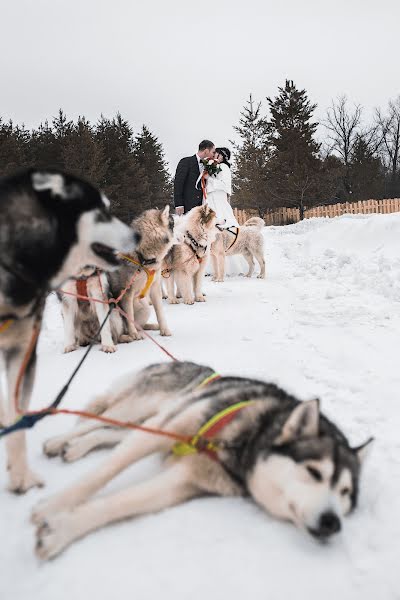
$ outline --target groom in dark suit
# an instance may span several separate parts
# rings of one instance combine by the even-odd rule
[[[202,204],[203,196],[201,185],[196,186],[196,183],[203,169],[203,166],[200,161],[205,158],[213,158],[215,151],[215,145],[209,140],[203,140],[199,145],[198,151],[194,156],[182,158],[179,162],[176,171],[174,183],[174,201],[176,214],[180,215],[186,213],[194,207]]]

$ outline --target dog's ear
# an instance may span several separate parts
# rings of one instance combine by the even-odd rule
[[[302,402],[295,408],[293,410],[284,424],[280,434],[274,442],[274,445],[281,445],[289,443],[302,438],[315,437],[318,435],[319,427],[319,399],[313,399],[313,400]]]
[[[374,440],[373,436],[372,438],[371,436],[368,440],[361,445],[352,449],[355,454],[356,454],[360,464],[362,464],[367,456],[368,456],[371,446],[371,445]]]
[[[45,171],[34,171],[31,176],[32,184],[33,189],[37,192],[45,192],[50,193],[52,197],[55,197],[65,201],[77,199],[83,196],[83,191],[77,182],[67,183],[64,177],[61,173],[53,173]]]
[[[166,205],[164,209],[161,212],[161,219],[164,225],[168,226],[169,224],[169,218],[170,206],[168,205]]]

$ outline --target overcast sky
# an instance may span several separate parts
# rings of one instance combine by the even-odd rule
[[[370,114],[375,106],[383,106],[400,93],[400,2],[392,0],[302,0],[241,0],[192,1],[188,0],[0,0],[2,27],[0,39],[1,100],[0,116],[31,127],[56,114],[61,106],[71,119],[83,114],[93,122],[102,114],[111,117],[119,110],[137,131],[144,122],[163,143],[172,171],[180,157],[194,153],[201,138],[210,138],[218,145],[227,145],[249,92],[262,101],[267,95],[274,96],[286,78],[293,79],[297,86],[306,89],[312,101],[318,103],[317,118],[322,119],[332,99],[344,93],[353,101],[362,104]]]

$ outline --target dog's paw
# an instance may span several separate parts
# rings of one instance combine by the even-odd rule
[[[165,327],[160,329],[160,335],[163,336],[172,336],[172,332],[167,328],[169,327]]]
[[[47,560],[53,558],[57,555],[72,541],[71,530],[71,517],[69,513],[59,513],[48,518],[42,522],[41,522],[36,531],[36,540],[35,551],[37,556],[42,560]]]
[[[196,296],[195,299],[196,302],[206,302],[206,297],[205,299],[204,295],[198,295],[200,296]]]
[[[54,457],[60,455],[65,444],[65,436],[57,436],[46,441],[43,445],[43,452],[48,458]]]
[[[81,438],[77,438],[71,440],[63,446],[61,453],[62,460],[68,463],[73,462],[84,456],[86,453],[85,448],[82,444]]]
[[[261,273],[256,277],[259,279],[265,279],[265,274],[261,274]]]
[[[117,351],[117,347],[114,344],[110,345],[102,344],[100,348],[101,350],[102,351],[106,353],[113,353]]]
[[[64,347],[64,353],[69,353],[74,351],[78,349],[80,347],[76,344],[72,344]]]
[[[132,336],[131,336],[127,334],[122,334],[119,338],[119,343],[129,343],[135,340],[134,339]]]
[[[34,487],[38,487],[40,488],[44,486],[44,481],[39,476],[29,469],[26,469],[22,471],[15,469],[10,469],[10,482],[8,487],[9,491],[10,491],[16,494],[24,494],[30,489]]]
[[[155,331],[160,329],[159,325],[156,323],[150,324],[152,323],[148,323],[143,326],[144,331],[145,330],[150,330]]]
[[[171,298],[169,298],[168,301],[169,304],[179,304],[179,300],[175,297]]]
[[[185,301],[184,299],[184,304],[191,305],[193,305],[195,303],[193,299],[186,299]]]

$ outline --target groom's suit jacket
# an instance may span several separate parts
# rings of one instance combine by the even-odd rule
[[[198,180],[200,173],[198,161],[196,155],[192,155],[194,156],[182,158],[179,162],[176,171],[174,183],[174,202],[175,208],[183,205],[185,214],[194,207],[202,204],[203,194],[199,183],[199,189],[196,188],[196,181]]]

